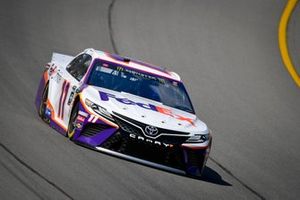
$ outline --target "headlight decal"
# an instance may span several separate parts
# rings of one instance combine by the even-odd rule
[[[201,143],[205,142],[209,140],[209,134],[196,134],[192,136],[185,141],[188,143]]]
[[[114,120],[110,113],[104,108],[97,104],[86,98],[85,100],[85,104],[89,107],[96,113],[107,119],[111,121],[115,121]]]
[[[89,107],[86,102],[88,101],[92,103],[94,103],[84,97],[82,93],[79,93],[80,100],[80,104],[82,107],[83,111],[89,114],[90,115],[95,115],[95,113],[92,109],[92,108]],[[101,116],[97,114],[99,119],[100,120],[105,123],[113,127],[114,128],[119,128],[119,127],[115,122],[111,120]]]

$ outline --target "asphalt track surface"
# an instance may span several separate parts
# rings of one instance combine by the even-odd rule
[[[300,91],[291,78],[283,65],[278,47],[277,30],[281,14],[286,2],[273,0],[183,1],[133,1],[129,0],[101,1],[32,1],[3,0],[0,7],[0,88],[1,92],[0,119],[0,199],[298,199],[300,192]],[[44,65],[50,60],[52,52],[59,52],[73,55],[88,47],[113,52],[147,61],[154,64],[164,66],[179,73],[186,84],[197,112],[201,119],[207,123],[214,133],[213,149],[203,178],[199,180],[177,175],[130,162],[81,147],[72,143],[42,122],[37,116],[34,106],[34,97]],[[299,3],[292,16],[288,31],[290,52],[295,64],[299,67],[300,32]]]

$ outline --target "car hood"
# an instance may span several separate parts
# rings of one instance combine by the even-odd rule
[[[162,103],[151,100],[131,94],[123,92],[118,92],[99,87],[91,86],[87,86],[82,92],[81,98],[83,98],[83,103],[87,97],[91,101],[105,108],[108,112],[112,114],[116,113],[146,124],[160,128],[178,131],[193,133],[200,133],[205,134],[209,132],[209,131],[205,123],[198,119],[196,115],[177,109],[164,105]]]

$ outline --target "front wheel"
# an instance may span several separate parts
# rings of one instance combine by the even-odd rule
[[[68,126],[67,137],[71,140],[72,140],[76,129],[76,121],[78,114],[79,109],[79,105],[80,104],[76,103],[73,108],[72,111],[69,122]]]
[[[48,84],[46,84],[46,85],[43,92],[41,102],[39,108],[39,115],[43,121],[47,123],[48,125],[50,122],[50,120],[45,114],[47,106],[48,94]]]

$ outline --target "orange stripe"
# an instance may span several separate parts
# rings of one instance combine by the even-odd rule
[[[59,126],[66,131],[67,131],[67,127],[66,127],[54,118],[54,110],[52,104],[51,104],[49,99],[47,99],[47,107],[49,107],[51,111],[51,120],[52,120]]]
[[[48,72],[47,70],[46,70],[43,75],[43,76],[45,83],[47,83],[49,79]]]
[[[200,146],[190,146],[187,144],[182,144],[181,146],[185,148],[194,149],[194,150],[203,149],[207,149],[209,145],[202,147],[203,146],[198,147]]]

